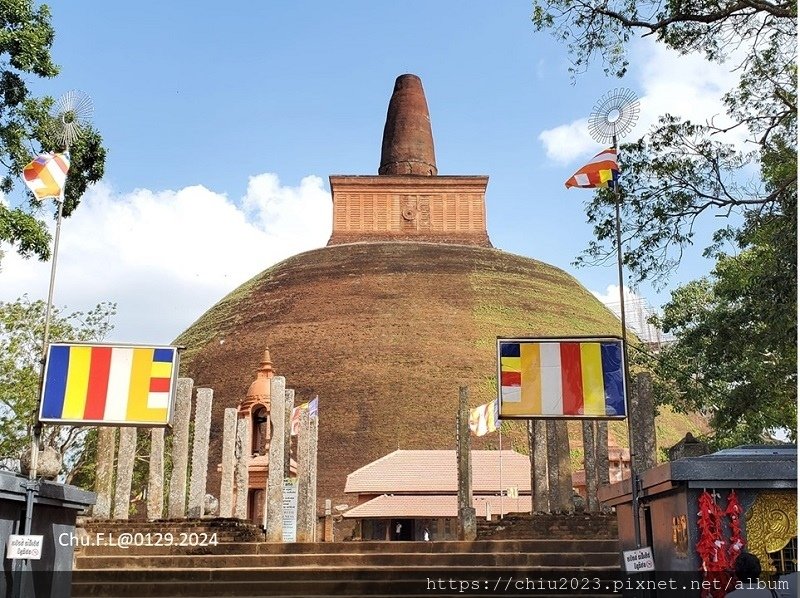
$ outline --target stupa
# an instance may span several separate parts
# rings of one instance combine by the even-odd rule
[[[453,449],[455,444],[455,419],[459,386],[468,385],[472,407],[496,397],[495,340],[498,336],[618,335],[620,321],[569,274],[545,263],[492,248],[486,229],[486,176],[439,176],[427,106],[420,78],[404,74],[397,79],[387,115],[378,176],[330,176],[334,218],[329,246],[294,256],[258,274],[218,302],[175,340],[186,347],[182,360],[182,374],[215,389],[209,464],[219,463],[223,409],[243,401],[264,348],[269,347],[274,368],[296,392],[297,403],[319,396],[318,502],[331,498],[334,505],[348,502],[344,490],[347,474],[397,449]],[[504,447],[527,451],[523,424],[514,424],[504,439]],[[473,440],[473,448],[497,446],[496,434]],[[219,475],[214,466],[209,472],[209,489],[219,486]]]

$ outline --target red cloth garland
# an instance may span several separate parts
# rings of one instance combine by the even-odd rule
[[[726,551],[726,542],[722,535],[722,519],[725,514],[715,501],[715,495],[705,490],[699,497],[698,527],[700,532],[696,549],[701,560],[704,573],[704,580],[712,582],[709,586],[713,589],[701,591],[701,598],[724,598],[726,585],[729,577],[728,549]]]
[[[746,542],[742,536],[741,521],[742,508],[734,489],[730,491],[727,501],[727,507],[725,513],[729,519],[730,523],[730,543],[728,551],[728,561],[732,569],[736,559],[746,545]]]

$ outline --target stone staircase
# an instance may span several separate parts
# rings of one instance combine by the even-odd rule
[[[72,588],[73,598],[209,597],[370,596],[467,596],[486,595],[521,596],[613,596],[610,586],[619,569],[616,539],[521,539],[427,542],[357,542],[282,544],[262,542],[259,529],[231,520],[142,523],[88,523],[84,537],[95,540],[101,532],[103,545],[94,544],[77,548]],[[216,545],[158,546],[131,546],[127,548],[107,543],[132,530],[153,542],[169,533],[190,543],[216,533]]]

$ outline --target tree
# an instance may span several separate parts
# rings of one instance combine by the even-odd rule
[[[714,440],[718,446],[727,446],[764,440],[765,431],[784,430],[793,440],[797,438],[797,419],[796,278],[786,278],[782,262],[796,261],[796,243],[788,233],[793,227],[796,237],[796,209],[794,214],[785,214],[786,223],[763,223],[752,232],[752,242],[738,255],[721,257],[710,276],[687,284],[673,292],[660,323],[667,331],[675,332],[678,342],[666,347],[659,356],[657,368],[661,379],[668,381],[669,392],[662,393],[662,399],[684,409],[704,411],[710,415],[712,427],[720,432]]]
[[[634,281],[649,280],[663,285],[680,260],[682,251],[695,241],[694,222],[705,213],[730,216],[708,241],[706,255],[717,260],[711,275],[674,290],[660,324],[678,340],[659,355],[662,400],[679,407],[710,412],[719,445],[759,440],[767,429],[783,428],[796,438],[797,392],[796,362],[797,258],[797,126],[796,3],[767,0],[732,0],[728,2],[699,2],[647,0],[535,0],[533,21],[536,29],[551,29],[568,44],[574,58],[573,73],[582,72],[596,55],[600,57],[608,74],[623,76],[628,66],[627,45],[634,33],[650,36],[680,53],[703,52],[708,60],[721,61],[733,55],[738,62],[739,84],[725,95],[726,119],[697,124],[665,114],[647,136],[621,147],[624,261]],[[596,237],[577,263],[592,263],[614,257],[614,195],[604,190],[597,193],[586,211]],[[735,129],[747,131],[748,143],[744,149],[720,141],[721,134]]]
[[[42,301],[32,301],[24,297],[12,302],[0,303],[0,407],[0,467],[10,468],[14,466],[21,452],[29,446],[38,402],[39,382],[46,304]],[[100,303],[91,311],[66,314],[58,308],[53,309],[50,326],[51,339],[74,341],[99,341],[113,329],[111,319],[117,311],[114,303]],[[63,456],[67,456],[67,466],[76,463],[79,459],[87,428],[59,426],[45,426],[43,436],[43,443],[53,447]]]
[[[26,85],[26,76],[52,78],[58,74],[58,67],[53,63],[50,53],[55,34],[50,21],[50,13],[47,6],[34,7],[34,0],[5,0],[0,7],[0,162],[7,170],[0,180],[0,191],[8,196],[19,182],[22,169],[38,153],[65,149],[59,145],[56,124],[49,112],[54,103],[51,97],[34,98]],[[50,254],[50,238],[43,213],[46,208],[28,192],[22,201],[13,201],[7,206],[0,202],[0,242],[9,242],[23,257],[35,256],[42,260],[48,259]],[[99,180],[103,175],[106,154],[100,135],[90,128],[70,148],[71,164],[65,192],[64,216],[69,216],[77,206],[88,185]]]
[[[701,214],[713,211],[723,215],[765,216],[782,213],[780,194],[797,192],[796,150],[796,3],[753,0],[735,0],[727,3],[644,0],[602,0],[598,2],[563,0],[535,0],[533,20],[536,29],[551,29],[570,46],[575,74],[585,69],[594,57],[599,55],[608,74],[623,76],[628,68],[627,44],[635,33],[653,37],[680,53],[703,52],[709,60],[720,61],[735,53],[739,61],[740,84],[725,95],[726,123],[710,121],[702,124],[682,121],[667,114],[648,136],[622,147],[624,261],[635,281],[649,280],[663,284],[679,262],[682,250],[694,242],[694,223]],[[613,193],[597,193],[587,210],[588,221],[594,224],[596,238],[577,263],[592,263],[614,257]],[[761,181],[747,181],[743,171],[748,164],[762,164],[769,155],[782,155],[788,159],[767,188]],[[719,134],[736,128],[747,130],[753,150],[743,151],[719,141]],[[708,251],[713,253],[733,232],[726,227],[717,232]],[[780,147],[792,148],[784,155]]]

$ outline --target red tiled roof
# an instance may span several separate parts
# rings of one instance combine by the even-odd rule
[[[424,518],[457,517],[457,495],[381,495],[344,513],[344,518],[390,518],[405,517]],[[473,496],[473,504],[478,518],[485,517],[487,502],[491,513],[495,515],[500,512],[500,496]],[[514,512],[531,512],[531,496],[521,496],[517,499],[502,497],[503,514]]]
[[[359,469],[348,475],[345,488],[345,493],[389,494],[426,492],[455,494],[457,490],[457,471],[456,452],[452,450],[397,450]],[[473,492],[499,492],[501,488],[500,451],[492,450],[471,450]],[[531,484],[529,458],[514,451],[504,450],[502,454],[502,489],[516,485],[520,493],[530,492]]]

